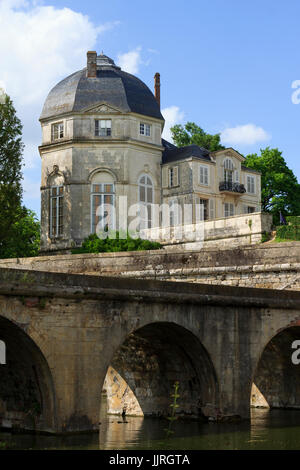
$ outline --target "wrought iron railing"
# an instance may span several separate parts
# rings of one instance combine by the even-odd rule
[[[246,192],[246,189],[244,185],[243,184],[225,181],[219,183],[219,191],[228,191],[232,192],[241,193],[241,194]]]

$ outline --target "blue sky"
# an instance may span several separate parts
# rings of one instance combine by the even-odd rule
[[[245,154],[257,152],[267,146],[278,147],[300,181],[299,135],[300,105],[292,103],[293,82],[300,79],[299,32],[300,2],[296,0],[279,1],[195,0],[182,1],[170,0],[143,2],[135,0],[86,1],[50,0],[40,1],[0,0],[0,84],[13,99],[19,115],[24,125],[25,158],[24,179],[24,203],[39,214],[40,161],[37,150],[40,141],[39,114],[48,91],[62,78],[85,66],[87,50],[103,51],[128,71],[137,75],[152,89],[154,72],[160,72],[162,106],[168,127],[176,122],[194,121],[209,133],[221,132],[223,143]]]

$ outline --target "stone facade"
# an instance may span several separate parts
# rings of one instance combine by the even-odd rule
[[[169,205],[173,201],[181,205],[191,203],[194,207],[193,217],[195,222],[196,214],[196,208],[201,202],[206,204],[205,213],[205,218],[210,219],[220,218],[243,214],[250,212],[260,212],[261,208],[260,200],[261,186],[261,180],[260,173],[246,168],[243,164],[245,158],[236,151],[231,148],[211,153],[209,160],[198,158],[192,156],[172,163],[167,163],[162,166],[162,175],[163,201]],[[177,184],[172,187],[170,179],[170,170],[176,168]],[[226,170],[226,166],[230,166],[231,170]],[[252,186],[247,179],[251,178]],[[230,212],[227,214],[226,209]],[[225,210],[225,203],[227,206]]]
[[[40,120],[42,129],[42,142],[39,148],[42,161],[41,196],[41,252],[63,252],[81,244],[88,235],[104,228],[135,230],[133,224],[140,209],[136,206],[141,203],[149,213],[142,216],[145,227],[173,226],[183,222],[191,225],[200,219],[211,220],[260,211],[260,174],[243,167],[244,157],[232,149],[211,153],[197,146],[186,147],[187,151],[182,157],[180,150],[162,139],[164,120],[160,112],[160,87],[158,74],[156,74],[156,96],[137,78],[124,72],[109,58],[90,51],[88,55],[87,68],[75,73],[63,80],[51,90],[45,102]],[[154,204],[159,208],[164,204],[170,209],[166,221],[160,208],[154,212]],[[187,218],[185,207],[188,203],[191,208]],[[178,208],[174,215],[174,203]]]

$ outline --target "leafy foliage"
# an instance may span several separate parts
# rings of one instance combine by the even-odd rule
[[[179,386],[179,382],[177,380],[174,384],[174,391],[175,392],[170,395],[173,400],[173,401],[170,405],[171,409],[172,407],[171,415],[166,418],[169,420],[169,426],[165,430],[167,437],[170,437],[175,432],[171,429],[173,424],[178,418],[178,416],[176,416],[176,412],[179,407],[177,400],[180,396],[178,393]]]
[[[180,125],[176,125],[170,129],[172,134],[173,142],[179,147],[195,144],[206,149],[210,151],[215,151],[220,150],[226,148],[220,144],[220,134],[211,135],[207,133],[199,126],[192,122],[187,122],[184,126]]]
[[[125,237],[120,237],[121,233],[117,231],[115,232],[108,232],[107,237],[103,239],[99,238],[96,234],[92,234],[84,240],[81,247],[72,249],[72,254],[89,253],[112,252],[135,251],[148,250],[152,250],[161,248],[161,245],[159,243],[141,239],[142,238],[133,238],[127,233]]]
[[[11,99],[6,94],[5,97],[0,103],[0,258],[25,257],[38,255],[40,236],[40,224],[34,213],[22,206],[22,155],[24,147],[22,140],[22,125],[17,115]]]
[[[289,240],[300,241],[300,217],[296,217],[290,216],[291,217],[287,217],[287,219],[288,225],[281,225],[276,228],[276,241],[285,241]]]
[[[283,215],[300,215],[300,186],[297,181],[296,177],[291,169],[289,169],[280,151],[276,148],[272,149],[268,147],[265,149],[261,149],[261,155],[251,154],[247,156],[244,165],[261,172],[261,190],[262,211],[273,213],[273,219],[275,224],[279,222],[279,214],[281,211]]]
[[[33,211],[32,211],[23,207],[18,209],[17,210],[17,219],[10,229],[10,238],[7,237],[0,242],[0,258],[34,257],[38,255],[40,242],[40,223]]]
[[[22,142],[22,125],[17,115],[11,99],[6,95],[4,101],[0,103],[0,242],[10,239],[13,228],[22,211],[25,216],[25,210],[21,208],[22,192],[21,179],[22,181],[22,154],[24,146]]]

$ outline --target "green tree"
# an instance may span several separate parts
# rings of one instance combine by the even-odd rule
[[[17,211],[17,220],[12,226],[10,232],[10,237],[5,239],[0,246],[0,258],[34,257],[38,255],[40,243],[40,223],[35,213],[32,211],[21,206]]]
[[[40,238],[40,225],[34,213],[22,206],[22,157],[24,146],[22,140],[22,124],[17,116],[11,98],[0,90],[0,258],[22,257],[35,256],[38,254]]]
[[[268,147],[260,150],[261,155],[251,154],[247,156],[244,165],[248,167],[261,172],[261,192],[262,210],[273,214],[273,219],[275,224],[279,224],[279,212],[281,211],[285,216],[290,215],[300,215],[300,186],[295,175],[291,169],[289,169],[281,152],[277,148],[273,149]]]
[[[21,183],[22,177],[22,154],[24,146],[22,142],[22,126],[20,121],[16,114],[12,101],[8,95],[1,94],[0,98],[0,246],[5,240],[10,238],[12,228],[14,224],[20,216],[22,197],[22,187]]]
[[[225,147],[220,144],[220,134],[211,135],[207,133],[199,126],[192,122],[187,122],[184,126],[180,125],[176,125],[170,129],[172,134],[173,142],[179,147],[195,144],[206,149],[210,151],[215,151],[224,149]]]

